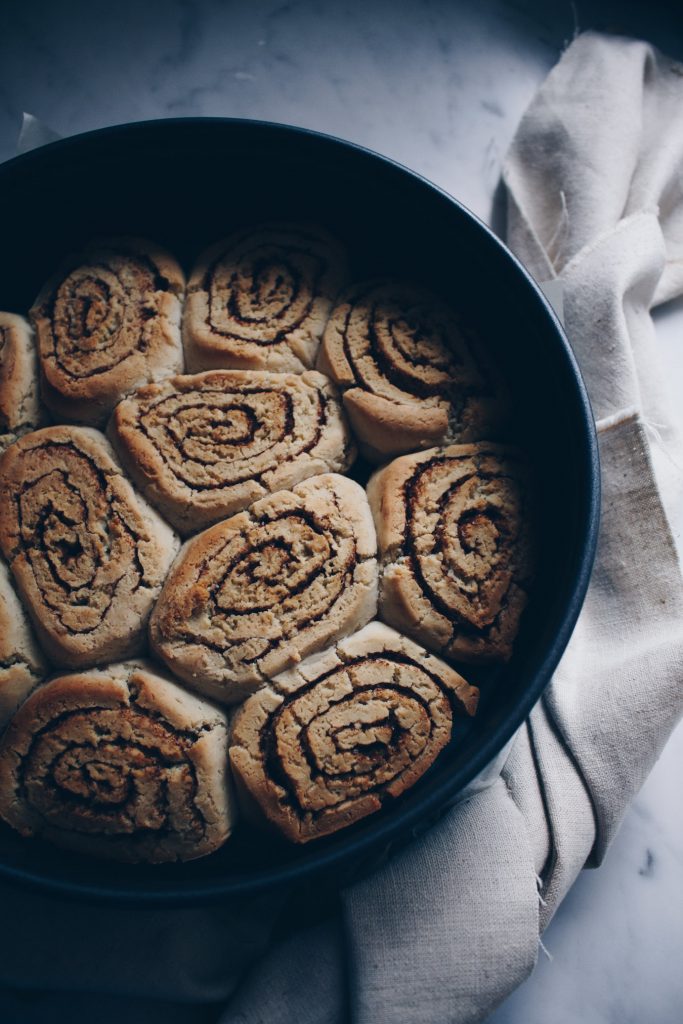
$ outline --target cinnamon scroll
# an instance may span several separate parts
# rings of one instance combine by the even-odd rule
[[[43,419],[38,393],[37,363],[34,340],[30,326],[24,318],[12,313],[0,312],[0,452],[20,435],[39,426]]]
[[[249,698],[236,714],[231,734],[230,759],[239,799],[247,815],[276,828],[292,841],[302,843],[346,827],[379,809],[384,802],[400,795],[421,777],[451,738],[454,715],[474,714],[479,693],[454,670],[387,626],[374,622],[334,647],[275,678],[271,683]]]
[[[504,662],[511,656],[532,581],[535,560],[533,498],[527,465],[520,452],[487,439],[505,435],[509,397],[498,373],[448,305],[421,287],[384,278],[349,286],[345,252],[325,230],[311,225],[276,223],[238,230],[200,255],[186,290],[182,271],[171,255],[144,240],[112,239],[87,248],[46,283],[31,312],[37,340],[21,317],[0,313],[0,554],[0,651],[0,817],[25,835],[37,835],[74,850],[126,861],[180,861],[209,854],[228,838],[234,818],[229,773],[245,816],[300,844],[331,834],[377,811],[418,782],[453,737],[456,716],[474,716],[480,694],[449,662]],[[384,464],[364,489],[345,476],[356,456],[355,441],[368,460]],[[168,678],[149,662],[127,660],[149,654],[174,673]],[[59,425],[43,427],[37,379],[47,411]],[[239,707],[228,717],[200,695]]]
[[[227,720],[217,708],[189,694],[144,663],[127,663],[56,678],[38,688],[20,708],[0,741],[0,817],[24,835],[38,835],[66,848],[116,860],[158,862],[193,859],[211,853],[229,837],[233,815],[227,777]]]
[[[43,287],[30,312],[38,338],[43,400],[58,419],[100,426],[122,397],[133,388],[184,369],[180,328],[181,306],[185,282],[181,268],[168,252],[145,240],[124,238],[103,241],[68,261]]]
[[[45,652],[54,663],[71,668],[87,666],[139,653],[144,643],[147,619],[178,546],[177,538],[155,512],[132,490],[103,435],[89,428],[53,426],[26,435],[6,450],[0,459],[0,545]]]
[[[276,673],[365,623],[375,615],[377,594],[376,538],[365,493],[357,483],[333,473],[308,479],[289,491],[280,491],[255,503],[250,509],[207,530],[186,544],[168,577],[149,624],[153,650],[189,685],[227,703],[239,701]]]
[[[189,281],[183,323],[183,331],[188,367],[192,371],[221,367],[227,368],[301,372],[314,366],[322,332],[336,294],[346,277],[346,258],[339,244],[320,227],[284,223],[239,230],[206,250],[200,257]]]
[[[395,455],[446,442],[476,440],[487,435],[504,417],[506,406],[502,385],[446,304],[422,288],[393,281],[371,281],[349,287],[340,295],[326,327],[317,367],[332,378],[343,391],[344,404],[363,454],[372,461],[382,462]]]
[[[240,511],[269,492],[289,488],[318,473],[347,470],[356,455],[335,387],[323,375],[310,370],[300,375],[236,370],[215,370],[199,374],[175,377],[144,387],[117,406],[110,427],[111,436],[129,472],[144,494],[182,534],[189,534]]]
[[[421,640],[427,647],[462,661],[506,661],[510,657],[531,582],[534,564],[533,515],[529,468],[519,451],[505,446],[484,442],[474,445],[452,446],[399,458],[375,474],[368,484],[368,495],[375,519],[383,567],[380,594],[380,616],[387,622]]]

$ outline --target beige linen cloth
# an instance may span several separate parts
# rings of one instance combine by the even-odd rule
[[[683,586],[664,506],[677,499],[683,453],[663,399],[650,308],[683,292],[683,69],[645,44],[588,33],[575,40],[546,80],[522,121],[503,169],[509,205],[509,244],[540,282],[557,278],[563,289],[566,328],[586,380],[599,428],[603,488],[601,531],[595,573],[575,634],[550,686],[519,733],[502,772],[490,786],[458,804],[435,827],[372,876],[340,893],[337,913],[313,926],[287,931],[239,982],[247,965],[265,948],[278,907],[270,896],[256,908],[162,912],[94,911],[3,889],[0,899],[8,921],[0,939],[0,974],[9,1010],[23,1023],[61,1019],[75,1013],[94,1020],[167,1021],[221,1020],[221,1024],[327,1024],[350,1019],[357,1024],[458,1024],[481,1021],[529,974],[536,960],[539,936],[583,866],[599,863],[631,799],[651,768],[683,708]],[[53,992],[29,1000],[17,990],[39,987]],[[83,992],[107,993],[111,999],[87,999]],[[224,1009],[197,1005],[224,1000]]]

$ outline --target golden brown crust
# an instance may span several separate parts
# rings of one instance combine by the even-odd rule
[[[193,687],[227,703],[239,701],[275,673],[369,621],[375,615],[377,578],[376,541],[370,512],[362,487],[347,478],[326,473],[260,500],[248,510],[203,532],[185,545],[169,575],[150,621],[151,645],[177,675]]]
[[[20,602],[12,586],[10,575],[4,561],[0,559],[0,732],[23,699],[45,678],[47,670],[45,661],[36,642]]]
[[[474,440],[487,435],[503,418],[507,409],[501,381],[486,364],[473,339],[465,334],[451,310],[427,290],[395,281],[378,280],[352,285],[339,296],[326,327],[317,365],[320,370],[328,375],[342,388],[345,406],[363,454],[376,463],[401,453],[426,448],[437,443]]]
[[[12,313],[0,312],[0,452],[22,434],[37,427],[44,419],[38,395],[38,380],[36,350],[30,325],[24,318]]]
[[[401,457],[376,473],[368,483],[368,497],[375,520],[382,563],[379,609],[380,618],[419,640],[429,648],[462,661],[505,661],[510,657],[531,582],[534,560],[531,523],[532,506],[529,468],[520,453],[510,447],[484,442],[470,445],[452,446]]]
[[[236,370],[218,370],[177,377],[142,388],[117,406],[110,424],[110,435],[133,479],[150,501],[185,536],[244,509],[267,493],[289,488],[318,473],[347,470],[356,455],[337,391],[325,376],[311,370],[300,375]]]
[[[237,231],[213,245],[200,255],[189,282],[183,320],[183,336],[188,367],[192,371],[215,368],[301,372],[314,366],[321,336],[333,301],[346,276],[346,257],[338,242],[319,226],[275,223]]]
[[[83,667],[139,653],[144,644],[147,619],[178,546],[177,538],[155,512],[135,493],[120,468],[105,437],[91,428],[55,426],[28,434],[7,449],[0,459],[0,545],[45,651],[55,663],[70,668]]]
[[[216,850],[229,836],[233,817],[227,774],[227,719],[216,707],[193,697],[145,663],[122,663],[102,669],[59,677],[39,687],[18,710],[0,742],[0,817],[24,835],[39,835],[63,847],[117,860],[158,862],[195,859]]]
[[[305,842],[344,828],[380,808],[386,799],[398,797],[421,777],[451,737],[453,713],[475,714],[479,693],[454,670],[387,626],[374,622],[352,636],[276,678],[244,703],[235,715],[230,740],[230,759],[238,796],[244,812],[271,825],[293,842]]]
[[[37,334],[43,400],[58,418],[100,426],[121,397],[140,385],[183,370],[183,354],[180,331],[181,304],[185,285],[183,272],[171,255],[155,244],[142,239],[122,238],[103,240],[66,261],[41,290],[30,313]]]

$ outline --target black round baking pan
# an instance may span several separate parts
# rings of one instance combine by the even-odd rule
[[[198,250],[239,225],[273,219],[320,222],[347,243],[356,275],[396,274],[428,285],[453,305],[467,325],[481,337],[507,379],[514,402],[513,439],[528,451],[538,480],[538,536],[541,549],[537,578],[512,659],[502,668],[466,673],[483,688],[479,713],[472,723],[459,724],[452,741],[431,769],[408,793],[348,830],[299,848],[239,827],[223,849],[205,859],[179,865],[125,867],[78,856],[0,828],[0,876],[73,897],[152,905],[196,904],[311,879],[318,874],[345,879],[434,820],[505,745],[541,695],[568,642],[585,595],[594,556],[599,518],[599,462],[593,417],[581,376],[562,328],[539,288],[493,233],[447,193],[391,160],[337,139],[287,126],[234,119],[179,119],[121,125],[59,141],[0,165],[0,308],[25,313],[45,280],[64,255],[94,237],[110,233],[144,235],[165,244],[189,267]]]

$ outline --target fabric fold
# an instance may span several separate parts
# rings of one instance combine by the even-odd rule
[[[595,860],[600,861],[629,804],[657,758],[682,707],[683,599],[675,549],[669,526],[655,486],[645,429],[639,417],[635,413],[600,431],[600,448],[603,470],[603,522],[598,555],[589,593],[577,629],[543,701],[574,756],[595,802],[597,821]],[[585,700],[592,679],[600,680],[599,688]]]
[[[537,957],[538,905],[534,860],[522,815],[501,778],[491,786],[463,803],[426,834],[417,847],[410,847],[370,878],[354,886],[343,895],[344,917],[349,945],[352,1019],[357,1024],[392,1024],[399,1021],[428,1024],[444,1021],[475,1021],[491,1010],[528,975]]]

